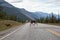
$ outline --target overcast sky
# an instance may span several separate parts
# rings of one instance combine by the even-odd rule
[[[34,12],[38,11],[42,12],[46,12],[49,13],[54,12],[56,15],[58,13],[58,9],[60,13],[60,0],[4,0],[15,6],[16,7],[20,8],[24,8],[29,11]]]

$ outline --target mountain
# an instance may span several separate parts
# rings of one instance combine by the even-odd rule
[[[52,15],[52,12],[51,14],[42,12],[31,12],[38,16],[39,20],[40,18],[41,17],[46,18],[47,16],[51,17]],[[58,15],[57,14],[53,14],[57,19],[58,17]],[[59,16],[60,18],[60,15]]]
[[[46,16],[50,14],[47,13],[41,12],[33,12],[34,14],[38,16],[38,18],[43,17],[48,17]]]
[[[29,12],[26,10],[22,8],[21,10],[21,8],[17,8],[7,2],[3,0],[1,0],[0,3],[1,5],[7,13],[7,15],[10,15],[8,16],[12,15],[16,15],[17,17],[17,19],[24,20],[36,20],[37,18],[37,16],[36,15],[31,13],[32,12]]]

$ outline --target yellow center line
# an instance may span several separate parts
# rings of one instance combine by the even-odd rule
[[[60,33],[50,29],[45,29],[48,31],[54,34],[55,34],[55,35],[60,37]]]

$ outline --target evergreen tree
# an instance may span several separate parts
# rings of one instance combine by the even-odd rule
[[[0,6],[0,19],[5,19],[6,17],[6,12],[4,11],[2,6]]]
[[[16,19],[17,16],[15,15],[11,15],[9,19],[12,20],[16,21],[17,17]]]

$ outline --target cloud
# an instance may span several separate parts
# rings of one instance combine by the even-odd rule
[[[37,2],[48,3],[60,3],[60,0],[28,0],[30,1]]]
[[[4,0],[7,1],[10,3],[16,3],[24,1],[22,0]]]
[[[37,11],[48,12],[46,13],[54,12],[56,15],[59,9],[60,11],[60,0],[44,0],[46,1],[42,0],[23,0],[23,2],[13,3],[9,3],[15,6],[16,7],[20,8],[24,8],[29,11],[33,12]]]
[[[55,0],[55,2],[60,2],[60,0]]]

